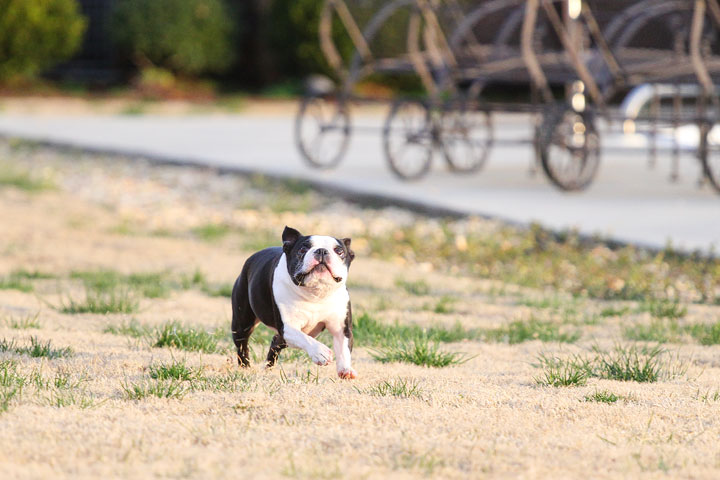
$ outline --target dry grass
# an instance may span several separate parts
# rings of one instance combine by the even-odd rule
[[[18,163],[12,169],[50,169],[57,189],[31,193],[12,186],[0,187],[0,278],[19,278],[18,287],[0,289],[0,456],[4,478],[134,478],[157,477],[222,478],[574,478],[591,472],[594,478],[717,478],[720,468],[717,450],[720,377],[719,306],[653,300],[608,302],[551,288],[539,290],[476,276],[470,269],[444,270],[406,256],[377,250],[361,232],[369,225],[381,237],[409,220],[430,229],[434,221],[392,209],[371,211],[336,202],[320,218],[278,207],[264,209],[265,195],[275,195],[279,187],[205,171],[60,156],[40,149],[1,150],[0,154]],[[280,231],[285,223],[303,230],[353,236],[358,257],[351,270],[351,293],[357,321],[353,360],[360,377],[353,382],[338,380],[332,367],[315,367],[304,354],[287,349],[273,371],[261,368],[270,333],[259,329],[251,343],[255,366],[238,371],[229,339],[230,302],[212,289],[231,284],[252,248],[278,240],[266,231]],[[128,291],[138,306],[133,313],[72,313],[52,308],[68,298],[83,301],[86,291]],[[380,362],[371,355],[379,350],[397,353],[399,344],[412,359],[452,357],[463,361],[430,367],[402,361]],[[669,333],[673,343],[642,342],[623,338],[635,325],[647,325],[651,336]],[[283,195],[300,195],[311,203],[315,194],[293,185]],[[641,292],[642,279],[634,276],[625,295]],[[477,220],[477,227],[492,236],[498,226]],[[510,244],[506,265],[518,261]]]

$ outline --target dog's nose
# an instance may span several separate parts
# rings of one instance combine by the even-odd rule
[[[322,261],[325,257],[329,255],[328,249],[320,248],[316,250],[314,254],[316,258],[318,261]]]

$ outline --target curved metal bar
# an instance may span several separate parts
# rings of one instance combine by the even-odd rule
[[[525,0],[490,0],[466,15],[463,21],[452,33],[449,40],[449,44],[451,49],[455,50],[460,42],[468,36],[477,22],[488,15],[504,8],[523,6],[526,3]]]
[[[547,80],[538,60],[532,44],[533,34],[535,29],[540,0],[527,0],[524,19],[522,27],[521,46],[522,56],[529,73],[533,82],[543,95],[543,100],[547,103],[552,103],[554,99]]]
[[[420,44],[421,16],[419,10],[414,10],[411,15],[409,23],[407,41],[407,47],[410,59],[426,90],[432,97],[438,94],[438,88],[432,77],[431,73],[427,66],[420,50]]]
[[[664,4],[656,10],[645,12],[637,16],[624,25],[622,32],[618,38],[613,43],[613,47],[620,47],[625,46],[630,39],[642,28],[647,25],[653,20],[665,14],[677,13],[683,11],[692,12],[692,6],[685,1],[673,1]]]
[[[684,98],[695,97],[702,92],[697,85],[682,85],[656,84],[643,84],[635,87],[625,96],[619,108],[621,118],[628,120],[634,120],[638,118],[644,106],[655,97],[667,97],[673,95],[678,95]]]
[[[511,13],[503,23],[495,37],[493,43],[495,48],[503,46],[508,42],[512,34],[521,28],[522,23],[525,13],[523,8],[517,8]]]
[[[652,15],[656,9],[664,9],[664,5],[671,3],[675,5],[683,6],[687,5],[687,1],[668,0],[659,2],[658,0],[646,0],[625,9],[619,14],[615,16],[611,22],[606,26],[603,32],[606,40],[610,43],[618,33],[622,33],[627,23],[642,15]]]
[[[707,5],[709,10],[710,10],[712,17],[716,24],[720,25],[720,5],[717,0],[707,0]]]
[[[706,97],[710,97],[714,92],[715,88],[709,73],[703,61],[700,49],[701,38],[705,18],[706,6],[705,0],[696,0],[692,23],[690,38],[690,53],[694,70],[699,81],[703,89],[703,92]]]
[[[571,63],[576,72],[585,85],[590,95],[597,106],[604,108],[604,100],[597,83],[580,57],[578,50],[571,40],[566,28],[554,7],[553,3],[559,0],[541,0],[545,11],[554,29],[571,60]]]
[[[330,65],[336,72],[340,78],[344,78],[348,74],[344,68],[342,58],[332,38],[332,28],[333,10],[337,13],[343,25],[351,39],[356,50],[361,54],[365,61],[372,61],[372,55],[368,45],[344,0],[326,0],[321,11],[318,31],[320,42],[321,51]]]
[[[372,53],[366,40],[346,4],[343,0],[330,0],[334,2],[334,7],[352,40],[356,48],[367,62],[372,60]]]
[[[583,1],[582,6],[582,14],[589,31],[596,43],[606,64],[610,70],[616,83],[624,83],[623,71],[609,45],[588,3]]]
[[[321,50],[327,62],[340,78],[344,78],[346,73],[343,67],[342,59],[332,39],[332,11],[335,0],[326,0],[321,11],[320,19],[318,28],[318,32]]]
[[[380,28],[395,12],[404,7],[415,5],[415,0],[395,0],[387,4],[376,13],[367,24],[362,34],[367,43],[371,42]],[[371,68],[362,68],[363,57],[356,51],[351,61],[348,75],[343,86],[343,93],[348,96],[354,84],[358,81],[359,77],[370,73],[375,69]]]
[[[455,27],[461,24],[465,16],[465,14],[458,2],[458,0],[445,0],[446,3],[450,5],[450,12],[455,22]],[[474,46],[478,46],[479,42],[473,32],[469,32],[471,33],[465,38]]]
[[[427,45],[427,47],[436,50],[442,63],[448,62],[453,69],[457,64],[455,57],[440,23],[434,11],[431,7],[427,0],[416,0],[423,15],[428,33],[426,38],[431,40],[432,45]]]

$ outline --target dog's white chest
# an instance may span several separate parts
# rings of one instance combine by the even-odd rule
[[[273,295],[284,324],[288,324],[306,333],[313,331],[319,324],[323,324],[330,332],[342,330],[346,318],[349,299],[349,295],[344,284],[338,286],[333,290],[327,292],[319,297],[304,287],[300,287],[294,284],[288,273],[284,255],[282,256],[274,273],[273,282]]]

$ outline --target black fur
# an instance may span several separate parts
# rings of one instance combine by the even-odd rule
[[[266,325],[277,330],[280,338],[282,338],[283,324],[272,293],[273,273],[284,250],[279,247],[271,247],[256,253],[247,260],[234,286],[231,299],[232,305],[232,332],[233,340],[237,349],[238,363],[244,367],[249,366],[248,340],[258,322],[261,321]]]

